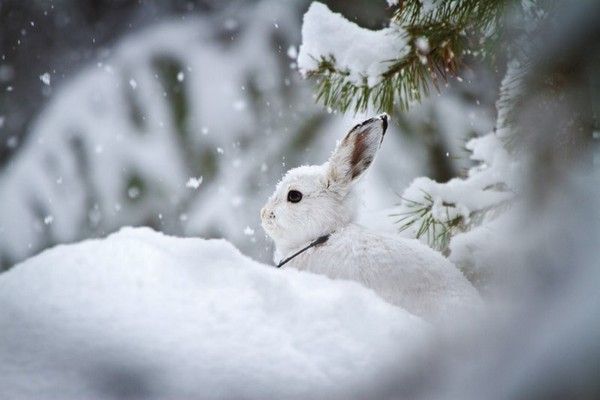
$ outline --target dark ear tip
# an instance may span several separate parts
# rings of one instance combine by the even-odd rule
[[[382,122],[382,139],[386,132],[388,125],[389,116],[387,113],[383,113],[376,117],[373,117],[363,121],[354,126],[346,136],[346,138],[349,137],[351,133],[357,129],[369,124],[377,122],[377,120],[381,120]]]
[[[382,128],[383,130],[382,135],[385,135],[388,125],[388,123],[389,115],[385,113],[379,116],[379,120],[380,118],[382,121]]]

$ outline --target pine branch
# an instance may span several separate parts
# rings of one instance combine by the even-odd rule
[[[495,129],[498,136],[502,141],[507,151],[514,153],[519,146],[518,146],[522,133],[516,120],[516,115],[523,101],[522,82],[529,68],[529,62],[518,62],[514,60],[508,64],[507,70],[500,86],[499,95],[496,105],[498,115]]]
[[[455,234],[470,230],[472,227],[480,225],[487,218],[492,218],[504,211],[511,205],[511,201],[503,201],[493,206],[471,211],[466,219],[463,215],[456,215],[456,204],[447,202],[441,203],[444,208],[445,218],[440,219],[435,217],[433,212],[434,204],[434,200],[431,194],[422,190],[424,198],[420,201],[401,197],[402,204],[407,211],[389,215],[396,218],[395,223],[400,224],[398,231],[402,232],[412,228],[415,232],[414,236],[418,239],[425,237],[429,246],[443,253],[447,253],[449,244],[451,239]]]
[[[455,231],[460,230],[462,225],[464,225],[464,220],[462,216],[450,218],[449,208],[454,208],[455,204],[445,203],[446,213],[447,218],[444,220],[439,220],[433,216],[433,209],[434,201],[432,197],[429,193],[424,192],[424,200],[421,202],[405,198],[401,198],[408,210],[407,211],[390,215],[393,217],[400,217],[394,222],[402,224],[399,229],[399,233],[412,227],[416,227],[415,237],[419,239],[425,235],[429,245],[441,251],[447,249],[450,239]]]
[[[431,85],[439,91],[442,83],[450,76],[457,76],[464,54],[472,53],[479,49],[498,25],[506,0],[475,1],[471,0],[441,2],[438,7],[427,13],[423,13],[423,4],[417,0],[410,0],[402,3],[391,20],[400,27],[400,32],[406,32],[411,50],[407,55],[395,60],[385,60],[390,63],[388,69],[381,75],[379,83],[372,86],[368,85],[366,75],[359,84],[349,79],[350,71],[337,68],[335,57],[329,56],[320,56],[317,69],[308,73],[310,77],[317,78],[317,99],[325,106],[344,112],[351,110],[355,112],[365,111],[370,105],[378,111],[392,112],[396,106],[405,111],[412,102],[418,102],[429,93]]]

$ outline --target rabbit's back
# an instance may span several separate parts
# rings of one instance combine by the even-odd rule
[[[480,301],[477,291],[457,268],[440,254],[414,239],[406,239],[371,232],[352,224],[331,235],[330,239],[323,245],[304,253],[293,260],[291,266],[298,269],[326,275],[333,279],[343,279],[354,280],[373,290],[389,302],[428,319],[437,319],[478,306]]]

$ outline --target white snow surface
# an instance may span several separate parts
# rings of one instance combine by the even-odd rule
[[[390,27],[375,31],[363,28],[345,18],[340,14],[332,12],[327,6],[318,2],[313,2],[304,16],[302,28],[302,44],[299,50],[298,59],[298,66],[301,73],[305,74],[317,69],[321,58],[333,57],[338,68],[349,71],[348,79],[357,84],[363,84],[366,77],[368,86],[373,86],[380,82],[382,73],[388,69],[391,61],[399,58],[411,51],[407,40],[400,27],[392,25]]]
[[[52,248],[18,265],[0,276],[0,386],[4,398],[34,399],[113,398],[246,398],[358,398],[390,365],[404,361],[428,331],[427,325],[416,317],[383,301],[372,292],[354,283],[339,281],[290,269],[278,270],[245,257],[227,241],[169,237],[146,228],[126,228],[106,238]]]

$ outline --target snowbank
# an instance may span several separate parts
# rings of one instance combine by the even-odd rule
[[[26,261],[0,276],[0,389],[3,398],[165,398],[307,398],[360,396],[358,389],[376,381],[383,371],[408,356],[408,350],[422,337],[426,327],[419,319],[380,300],[375,294],[351,282],[333,281],[321,276],[284,269],[280,270],[252,261],[226,241],[168,237],[145,228],[127,228],[104,239],[56,247]]]

